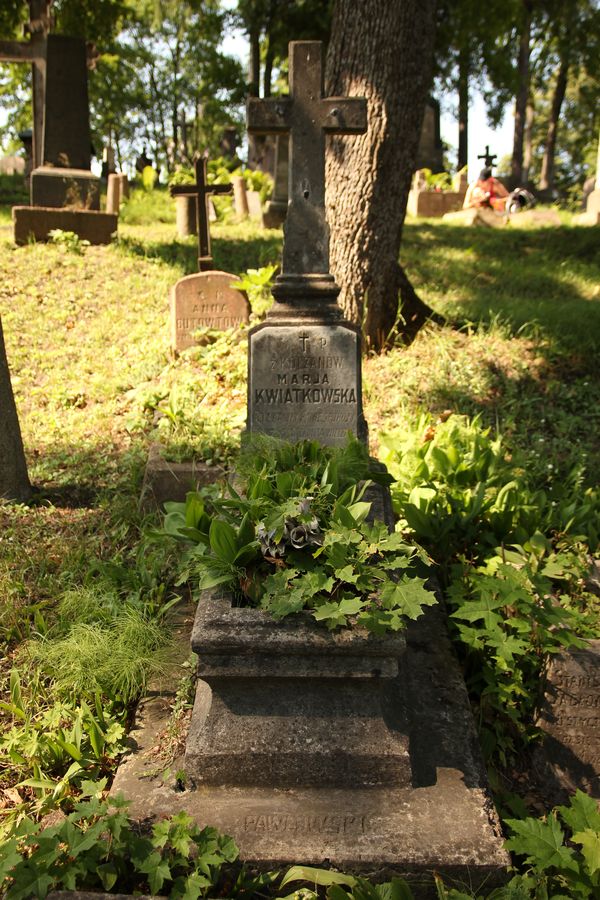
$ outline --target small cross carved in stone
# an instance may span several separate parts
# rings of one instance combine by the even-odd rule
[[[195,159],[195,167],[196,183],[192,184],[172,186],[170,192],[172,196],[196,196],[196,215],[199,251],[198,262],[198,271],[209,271],[213,269],[213,263],[210,236],[208,198],[210,193],[229,193],[233,190],[231,184],[220,185],[207,183],[207,157],[203,157]]]
[[[282,272],[296,274],[329,273],[329,239],[325,213],[325,134],[361,134],[367,130],[366,100],[362,98],[343,98],[323,97],[323,75],[321,42],[302,41],[290,43],[289,66],[289,97],[261,99],[249,97],[247,111],[248,131],[257,134],[290,133],[289,203],[285,231]]]

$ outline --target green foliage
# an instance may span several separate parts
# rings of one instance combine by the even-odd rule
[[[258,440],[235,468],[246,477],[240,494],[230,486],[220,496],[212,489],[187,495],[186,503],[166,503],[165,534],[194,544],[184,555],[180,581],[195,580],[201,590],[223,585],[233,591],[239,604],[258,606],[276,619],[308,609],[315,620],[332,629],[356,624],[378,634],[399,629],[422,613],[422,607],[437,602],[417,573],[424,556],[381,523],[367,524],[371,504],[362,500],[366,484],[357,484],[370,474],[380,477],[372,468],[366,449],[355,439],[339,450],[326,449],[309,440],[293,445]]]
[[[67,252],[73,253],[77,255],[83,255],[86,248],[90,246],[89,240],[81,239],[75,232],[69,231],[65,231],[61,229],[52,229],[49,233],[51,243],[61,247]]]
[[[257,269],[252,268],[240,274],[239,281],[235,283],[235,287],[246,292],[252,311],[255,316],[262,318],[270,308],[273,302],[273,298],[271,293],[274,277],[278,269],[278,265],[267,265]]]
[[[142,184],[144,191],[149,193],[153,191],[158,179],[158,172],[151,166],[145,166],[142,172]]]
[[[73,811],[56,825],[41,829],[29,818],[24,818],[0,850],[0,888],[8,900],[21,900],[32,897],[44,898],[51,889],[82,890],[99,889],[109,892],[116,887],[122,892],[166,893],[172,898],[198,898],[213,894],[225,868],[238,858],[238,850],[232,839],[209,827],[200,829],[184,811],[154,824],[149,836],[141,834],[127,816],[126,803],[122,798],[99,799],[104,785],[87,782],[83,787],[82,798],[75,803]]]
[[[412,432],[386,437],[388,463],[397,480],[391,489],[395,508],[401,518],[400,527],[407,527],[423,542],[439,566],[446,586],[454,634],[461,650],[467,681],[479,723],[482,746],[488,758],[507,765],[520,741],[529,740],[546,656],[578,643],[577,634],[586,633],[587,624],[576,608],[585,606],[581,588],[588,564],[589,547],[596,547],[600,504],[596,492],[574,493],[562,486],[554,493],[535,487],[527,470],[505,452],[501,438],[492,438],[490,429],[483,428],[480,419],[452,416],[435,425],[429,416],[420,416]],[[588,542],[578,537],[583,530]]]
[[[575,470],[565,484],[552,492],[539,488],[528,475],[525,460],[509,459],[501,439],[491,437],[491,429],[483,427],[479,417],[449,416],[445,421],[434,423],[431,417],[422,414],[409,432],[384,435],[385,459],[396,481],[392,489],[394,508],[419,539],[431,547],[446,576],[448,564],[460,554],[469,554],[470,558],[482,559],[500,543],[523,544],[536,533],[578,536],[583,531],[592,550],[597,545],[600,528],[600,497],[597,492],[576,493],[569,490],[569,482],[579,477]]]
[[[126,605],[107,621],[76,621],[64,636],[43,639],[30,643],[27,649],[30,656],[40,669],[53,679],[56,691],[63,695],[73,692],[77,695],[93,695],[97,692],[127,706],[143,692],[152,676],[165,672],[169,657],[169,638],[165,627],[152,620],[141,610]]]
[[[0,711],[13,723],[0,733],[0,749],[4,759],[9,760],[13,779],[18,779],[18,787],[25,788],[36,798],[34,808],[41,811],[51,808],[68,797],[90,777],[96,778],[110,771],[115,759],[124,749],[124,736],[123,717],[112,714],[105,709],[98,694],[91,703],[56,700],[46,707],[41,708],[24,699],[20,672],[13,668],[10,678],[10,701],[0,701]],[[10,811],[11,818],[20,815],[25,804]]]
[[[525,875],[519,877],[522,884],[532,892],[525,896],[561,898],[596,898],[600,893],[600,814],[596,802],[590,797],[578,790],[567,806],[559,806],[544,819],[508,819],[506,823],[512,833],[505,846],[523,860],[527,870]]]
[[[269,174],[259,169],[254,169],[244,168],[242,172],[233,174],[242,174],[244,178],[247,190],[251,190],[259,192],[261,203],[265,203],[272,194],[273,186],[273,179]]]
[[[582,646],[576,635],[581,617],[567,608],[565,602],[557,603],[552,580],[566,577],[571,561],[568,554],[549,553],[544,559],[544,538],[538,534],[533,542],[519,551],[500,551],[500,555],[490,557],[484,566],[469,568],[457,566],[447,594],[456,637],[463,647],[468,688],[475,699],[482,746],[487,757],[498,759],[505,766],[515,749],[516,739],[526,740],[534,734],[531,724],[542,684],[541,675],[547,656],[570,646]]]

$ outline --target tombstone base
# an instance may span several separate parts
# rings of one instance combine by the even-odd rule
[[[90,171],[83,169],[62,168],[47,166],[32,170],[30,181],[31,205],[35,207],[48,207],[93,210],[99,210],[100,190],[100,179]]]
[[[225,470],[219,466],[209,466],[201,461],[193,460],[178,463],[166,460],[161,454],[161,445],[157,443],[151,446],[149,452],[141,490],[140,505],[143,509],[151,510],[157,508],[162,509],[165,502],[170,501],[184,502],[186,498],[186,494],[208,484],[212,484],[225,476]]]
[[[111,244],[112,236],[117,232],[118,216],[90,210],[76,210],[23,206],[17,206],[12,209],[14,228],[14,239],[16,244],[23,245],[32,240],[44,242],[48,240],[50,231],[57,229],[74,232],[80,239],[89,241],[93,245]]]
[[[161,727],[155,716],[139,719],[130,736],[136,749],[120,766],[111,793],[123,793],[131,802],[130,813],[136,818],[158,817],[185,809],[201,826],[212,825],[235,838],[242,859],[265,870],[299,864],[333,867],[383,881],[396,874],[410,880],[416,897],[437,897],[431,876],[434,871],[479,891],[485,883],[486,894],[495,885],[506,880],[509,857],[504,850],[500,825],[488,792],[465,688],[446,633],[442,608],[431,607],[419,621],[410,623],[407,633],[407,650],[401,658],[400,678],[406,703],[412,784],[402,787],[296,787],[292,788],[200,786],[195,790],[176,791],[173,774],[164,782],[158,775],[156,760],[149,751],[157,742]],[[172,774],[178,771],[177,760],[170,766]]]

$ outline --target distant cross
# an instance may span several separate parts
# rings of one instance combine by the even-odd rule
[[[323,68],[320,42],[303,41],[290,43],[289,62],[289,97],[263,99],[249,98],[247,108],[248,132],[258,134],[276,134],[289,133],[289,203],[285,229],[282,272],[290,274],[329,273],[329,248],[328,229],[325,216],[325,134],[361,134],[367,130],[367,111],[365,98],[323,98]]]
[[[477,158],[478,159],[484,160],[484,167],[491,167],[495,166],[495,161],[497,157],[497,154],[490,154],[489,145],[486,145],[484,154],[478,155]]]
[[[224,184],[220,185],[207,183],[207,160],[205,156],[195,159],[195,166],[196,184],[172,186],[169,191],[173,197],[182,195],[195,196],[196,200],[196,218],[199,250],[198,263],[199,272],[213,270],[213,260],[211,250],[208,198],[210,193],[222,194],[232,192],[232,184]]]

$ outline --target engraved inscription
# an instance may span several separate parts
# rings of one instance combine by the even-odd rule
[[[195,344],[194,333],[204,327],[220,331],[237,328],[249,322],[249,308],[247,300],[243,294],[231,286],[236,277],[222,272],[205,272],[197,275],[188,276],[177,282],[172,295],[171,304],[171,324],[172,344],[175,350],[184,349]]]
[[[283,814],[267,814],[263,815],[247,815],[244,820],[244,831],[254,833],[330,834],[349,834],[365,833],[366,827],[366,817],[347,814],[304,815],[299,816]]]
[[[358,337],[352,329],[334,325],[307,325],[303,327],[288,326],[264,328],[250,335],[249,430],[262,431],[288,440],[315,439],[333,445],[343,444],[349,431],[358,435],[362,420]]]

